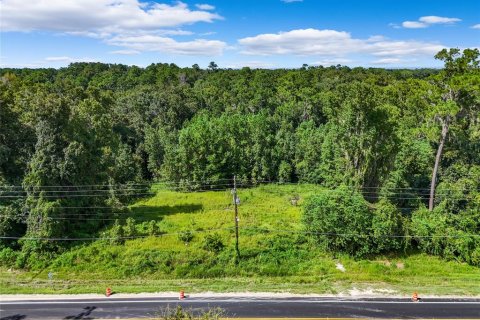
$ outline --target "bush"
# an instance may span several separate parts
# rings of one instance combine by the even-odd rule
[[[120,244],[124,242],[124,229],[120,223],[121,222],[117,219],[116,219],[112,228],[108,231],[106,235],[109,239],[112,244]]]
[[[123,233],[125,237],[135,237],[137,234],[137,232],[135,224],[136,224],[135,219],[134,219],[130,217],[128,218],[127,218],[125,226],[123,226]]]
[[[321,194],[311,197],[306,203],[304,210],[303,222],[304,222],[308,231],[313,233],[313,237],[323,246],[328,250],[345,252],[355,256],[362,256],[376,251],[370,235],[372,231],[372,213],[369,209],[367,203],[359,193],[351,190],[346,187],[341,187],[334,190],[322,192]]]
[[[207,235],[204,239],[203,246],[204,249],[208,251],[217,253],[223,250],[224,246],[221,237],[218,233],[215,233],[211,235]]]
[[[402,242],[406,243],[402,237],[405,233],[404,231],[402,217],[400,211],[393,204],[386,200],[381,200],[376,206],[372,221],[372,235],[375,249],[378,253],[382,252],[395,251],[399,250],[402,246]],[[398,237],[391,237],[393,236],[400,236]]]
[[[7,248],[3,248],[0,252],[0,266],[4,266],[9,267],[14,265],[16,261],[19,254],[19,253],[8,247]]]
[[[148,222],[147,229],[147,234],[151,236],[153,236],[158,235],[159,231],[159,228],[156,222],[157,221],[152,220]]]
[[[437,207],[433,211],[429,211],[425,208],[415,211],[412,215],[410,227],[410,231],[419,249],[426,253],[437,255],[450,259],[466,262],[473,265],[480,266],[480,237],[479,239],[476,223],[465,223],[467,220],[465,215],[470,216],[470,214],[461,213],[459,214],[453,214],[445,213],[441,207]]]
[[[164,320],[184,320],[182,319],[189,320],[217,320],[221,319],[225,317],[225,313],[223,309],[219,308],[210,308],[205,311],[203,310],[199,311],[189,310],[185,310],[180,306],[178,306],[174,309],[168,306],[157,313],[157,317]]]
[[[413,212],[410,226],[410,231],[419,249],[426,253],[437,255],[442,255],[445,247],[444,238],[443,236],[447,234],[447,225],[446,216],[437,209],[430,211],[425,208],[422,208]]]
[[[187,245],[187,244],[193,240],[194,236],[192,232],[187,230],[188,231],[183,231],[178,234],[178,239]]]

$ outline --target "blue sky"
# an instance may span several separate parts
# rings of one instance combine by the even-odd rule
[[[190,66],[195,63],[205,68],[211,60],[226,68],[239,68],[244,66],[270,68],[299,67],[304,63],[311,65],[341,65],[372,67],[433,67],[441,65],[432,56],[443,47],[480,47],[480,0],[451,1],[439,0],[234,0],[164,1],[114,0],[0,0],[0,24],[1,30],[0,63],[2,67],[63,67],[74,61],[95,61],[143,66],[159,62],[175,63],[180,66]]]

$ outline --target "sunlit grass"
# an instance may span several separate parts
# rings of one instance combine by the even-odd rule
[[[356,260],[348,256],[322,252],[306,235],[299,233],[303,228],[301,221],[301,205],[308,196],[323,189],[312,185],[268,185],[255,188],[239,190],[240,246],[241,258],[239,264],[235,265],[234,236],[234,215],[231,190],[198,192],[181,192],[168,190],[160,186],[156,187],[157,196],[139,201],[132,206],[129,215],[137,221],[137,228],[140,234],[143,222],[152,220],[156,221],[161,235],[128,240],[121,244],[113,244],[106,240],[83,244],[50,260],[34,270],[26,271],[0,268],[0,293],[103,293],[108,285],[118,292],[149,292],[185,290],[189,292],[214,291],[260,291],[333,294],[354,289],[379,291],[384,290],[405,295],[417,290],[423,294],[459,295],[480,295],[480,269],[469,265],[422,254],[414,253],[373,257],[369,260]],[[205,235],[218,232],[226,248],[218,254],[206,251],[203,246]],[[179,239],[178,233],[186,230],[192,231],[194,237],[188,244]],[[346,273],[336,269],[336,263],[341,263],[346,269]],[[290,200],[298,195],[300,199],[296,207]],[[48,279],[48,272],[53,273],[53,279]]]

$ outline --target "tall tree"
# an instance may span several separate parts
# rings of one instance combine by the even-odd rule
[[[444,61],[444,69],[435,77],[435,81],[441,93],[441,102],[434,107],[433,112],[434,119],[441,124],[441,131],[434,164],[431,181],[429,204],[429,210],[432,211],[434,207],[435,190],[438,172],[443,151],[451,125],[463,118],[467,116],[472,112],[479,109],[478,100],[470,98],[478,94],[478,85],[479,57],[480,53],[478,49],[465,49],[462,54],[459,49],[454,48],[449,50],[444,49],[435,55],[436,59]]]

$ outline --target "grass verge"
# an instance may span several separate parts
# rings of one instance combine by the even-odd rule
[[[251,189],[240,190],[240,250],[242,255],[239,264],[235,263],[232,198],[229,190],[192,193],[175,192],[159,188],[156,196],[137,202],[125,216],[135,219],[133,232],[143,236],[152,220],[161,235],[118,242],[103,240],[86,243],[80,243],[61,254],[48,258],[34,256],[26,257],[30,270],[9,267],[0,267],[0,294],[29,293],[104,293],[105,287],[111,287],[115,292],[124,293],[175,291],[182,289],[190,293],[207,291],[220,292],[236,292],[240,291],[333,294],[361,291],[376,293],[410,295],[414,290],[429,295],[480,295],[480,268],[423,254],[415,253],[380,256],[369,259],[357,260],[345,255],[335,255],[326,253],[316,246],[302,231],[301,214],[301,204],[307,196],[323,190],[317,186],[307,185],[293,185],[281,186],[269,185]],[[209,243],[208,237],[214,234],[221,245]],[[342,264],[346,271],[337,270],[337,264]],[[295,206],[290,199],[300,199]],[[187,231],[192,233],[185,237]]]

